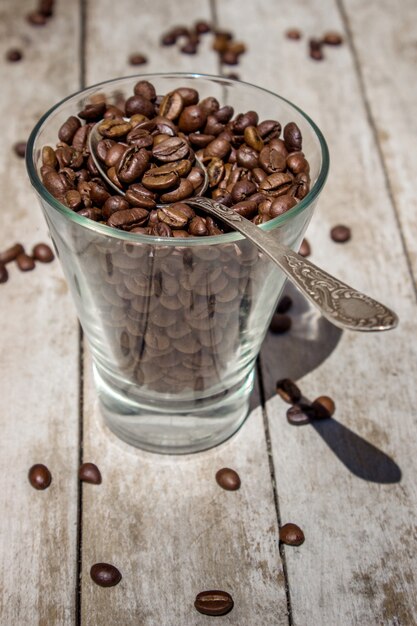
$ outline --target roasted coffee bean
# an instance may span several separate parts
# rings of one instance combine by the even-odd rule
[[[233,187],[231,191],[231,195],[232,197],[233,203],[237,203],[245,201],[250,196],[256,192],[256,185],[252,182],[246,179],[242,179],[237,182]]]
[[[342,35],[337,32],[333,31],[329,31],[324,34],[322,39],[322,43],[329,45],[336,46],[340,45],[343,43],[343,39]]]
[[[126,144],[120,143],[113,143],[107,150],[105,154],[104,163],[108,168],[115,167],[117,168],[127,148]]]
[[[174,33],[170,32],[163,34],[160,40],[162,46],[170,46],[175,44],[177,40],[177,38]]]
[[[46,24],[47,23],[47,19],[45,15],[38,11],[34,11],[27,14],[26,18],[28,22],[32,25],[37,26],[42,26]]]
[[[333,227],[330,232],[331,238],[334,242],[341,243],[345,243],[351,239],[351,229],[344,225],[340,224]]]
[[[132,128],[132,126],[130,122],[125,121],[121,118],[107,118],[99,125],[98,129],[101,135],[106,138],[117,140],[124,138],[129,133]]]
[[[5,265],[0,260],[0,283],[4,283],[7,282],[8,278],[8,271]]]
[[[99,120],[103,117],[106,107],[105,102],[99,102],[92,104],[86,104],[84,108],[78,113],[78,117],[82,118],[88,122],[94,122]]]
[[[102,219],[102,213],[100,209],[96,207],[87,207],[89,208],[82,209],[77,212],[77,214],[87,218],[94,221],[101,221]]]
[[[98,585],[102,587],[111,587],[117,585],[122,579],[122,575],[118,569],[114,565],[106,563],[97,563],[91,566],[90,573],[91,579]]]
[[[24,253],[24,249],[21,243],[16,243],[0,253],[0,263],[6,264],[16,259],[19,255]]]
[[[146,171],[142,178],[142,184],[148,189],[157,192],[164,191],[170,189],[174,186],[178,184],[179,180],[179,176],[175,170],[167,173],[159,173],[157,168]]]
[[[270,331],[275,334],[282,334],[291,329],[292,323],[291,317],[285,314],[275,313],[272,318],[269,327]]]
[[[244,137],[246,144],[255,149],[258,153],[263,149],[264,143],[259,134],[256,127],[252,126],[247,126],[244,131]]]
[[[237,65],[239,62],[239,55],[234,52],[233,51],[226,48],[226,49],[221,55],[221,61],[223,64],[230,65]]]
[[[147,189],[140,183],[136,183],[129,186],[125,194],[125,201],[132,206],[137,206],[145,209],[150,210],[154,209],[156,205],[156,194],[151,191]],[[106,218],[105,212],[103,207],[103,214]],[[123,208],[129,208],[127,206]]]
[[[297,174],[294,180],[293,188],[295,193],[295,197],[300,200],[304,198],[308,193],[310,189],[310,181],[309,174],[305,172],[300,172],[302,173]]]
[[[197,53],[197,44],[190,40],[180,47],[180,51],[185,54],[188,54],[193,55]]]
[[[287,166],[286,159],[281,153],[273,148],[269,145],[266,145],[261,151],[259,155],[259,163],[262,168],[266,173],[271,174],[280,172],[284,172]]]
[[[180,131],[187,133],[192,133],[197,131],[201,129],[206,125],[207,119],[207,115],[205,111],[201,106],[197,105],[192,105],[184,108],[179,118],[178,125]]]
[[[153,117],[155,113],[155,108],[153,103],[145,97],[137,94],[132,96],[127,99],[125,105],[126,115],[130,117],[136,114],[142,114],[149,118]]]
[[[55,0],[38,0],[38,11],[43,15],[46,17],[51,17],[53,13],[54,1]]]
[[[225,168],[223,161],[219,158],[211,158],[207,166],[206,163],[206,171],[208,176],[209,182],[209,187],[216,187],[220,182],[224,178]]]
[[[314,412],[310,405],[302,403],[297,403],[292,406],[288,409],[286,414],[287,420],[290,424],[298,426],[303,425],[310,423],[310,418],[314,416]]]
[[[117,145],[115,141],[111,139],[103,139],[98,142],[97,147],[97,155],[101,161],[105,162],[106,157],[108,152],[112,146]]]
[[[48,488],[51,483],[52,479],[51,474],[49,470],[45,465],[41,464],[35,464],[29,469],[28,476],[29,481],[32,486],[33,487],[38,490],[43,490]]]
[[[33,270],[35,267],[35,263],[34,259],[30,256],[24,253],[20,253],[16,258],[16,262],[18,266],[19,269],[24,272]]]
[[[194,190],[198,190],[202,185],[204,181],[204,175],[201,169],[196,167],[193,167],[190,171],[187,177],[188,180],[192,183]]]
[[[154,86],[149,81],[145,80],[141,80],[136,83],[134,87],[134,94],[139,95],[143,97],[152,102],[156,100],[156,91]]]
[[[314,38],[309,40],[309,54],[311,58],[318,61],[323,60],[324,56],[322,50],[322,41]]]
[[[176,120],[180,115],[183,110],[184,106],[184,102],[181,95],[178,91],[174,91],[165,95],[160,105],[159,110],[159,115],[164,117],[169,120]]]
[[[145,148],[138,149],[135,145],[125,150],[116,170],[118,179],[123,183],[125,183],[129,185],[141,178],[148,166],[150,157],[149,154]]]
[[[198,149],[203,148],[204,148],[208,145],[215,139],[214,135],[210,135],[202,133],[191,133],[188,137],[189,140],[193,146],[194,147]]]
[[[132,66],[147,64],[148,60],[146,56],[140,53],[132,53],[129,57],[129,61],[130,65],[134,65]]]
[[[216,157],[222,159],[226,159],[229,154],[231,150],[231,145],[227,140],[220,137],[217,137],[210,142],[207,146],[204,151],[204,156],[209,156]]]
[[[288,29],[285,34],[288,39],[293,40],[297,40],[301,39],[301,32],[300,30],[295,28],[290,28],[292,29]]]
[[[185,204],[179,202],[169,206],[158,209],[158,217],[160,221],[167,224],[174,229],[184,229],[189,221],[195,217],[195,213],[192,208]]]
[[[303,543],[305,539],[303,531],[300,527],[293,523],[287,523],[280,528],[279,533],[279,538],[281,542],[287,545],[295,546],[299,546]]]
[[[129,190],[128,191],[125,198],[119,195],[115,196],[110,196],[105,202],[102,208],[102,214],[104,219],[108,220],[112,214],[119,211],[128,210],[130,207],[130,205],[135,206],[140,206],[140,205],[129,202],[127,197]]]
[[[286,149],[290,152],[299,152],[302,148],[302,135],[300,130],[296,123],[292,122],[286,124],[283,131],[284,140]]]
[[[233,132],[237,134],[243,134],[246,127],[251,126],[257,126],[259,121],[258,114],[254,111],[249,111],[245,113],[237,115],[234,122],[232,124]]]
[[[66,206],[72,210],[76,211],[82,208],[82,197],[79,191],[75,190],[70,190],[65,193],[64,199]]]
[[[112,214],[108,219],[107,224],[116,228],[126,230],[130,230],[130,228],[137,226],[143,226],[147,224],[149,214],[147,210],[139,207],[133,207],[128,209],[118,211]]]
[[[201,34],[209,33],[212,29],[210,23],[204,20],[200,20],[196,22],[194,26],[196,33]]]
[[[214,113],[219,110],[220,106],[219,102],[215,97],[211,96],[209,96],[199,102],[199,106],[204,110],[207,116],[208,116]]]
[[[76,132],[81,125],[80,120],[74,116],[70,116],[64,123],[60,128],[58,132],[58,136],[61,141],[70,145]]]
[[[50,167],[54,170],[57,165],[57,161],[56,157],[55,152],[50,146],[44,146],[42,149],[42,161],[43,165]]]
[[[281,132],[281,124],[274,120],[264,120],[256,126],[259,136],[265,141],[263,142],[268,142],[275,138],[278,138]]]
[[[183,101],[184,106],[188,106],[197,104],[199,100],[199,96],[198,91],[194,89],[189,87],[181,87],[175,90],[179,93]]]
[[[309,173],[309,165],[302,152],[298,152],[296,153],[290,153],[286,160],[286,165],[289,170],[295,175],[304,172]]]
[[[54,259],[54,255],[52,249],[48,245],[43,243],[39,243],[34,246],[32,250],[32,255],[35,260],[44,263],[51,263]]]
[[[246,200],[233,205],[232,207],[234,211],[247,219],[252,219],[255,215],[257,211],[257,206],[256,202],[250,200]]]
[[[14,144],[13,149],[14,150],[16,155],[22,159],[24,159],[26,152],[26,141],[18,141],[18,142]]]
[[[293,196],[288,194],[284,195],[277,197],[279,198],[274,198],[272,203],[270,206],[268,214],[272,219],[286,212],[298,203]]]
[[[158,222],[152,226],[150,233],[151,234],[158,237],[171,237],[173,236],[173,232],[170,226],[167,224],[163,222]]]
[[[314,417],[317,419],[321,419],[330,417],[334,414],[335,410],[335,404],[331,397],[325,396],[320,396],[313,401],[312,406],[314,410]]]
[[[291,308],[293,303],[292,299],[289,295],[285,294],[286,295],[282,296],[278,303],[276,310],[277,313],[285,313]]]
[[[239,489],[241,485],[241,481],[239,475],[235,470],[228,468],[223,468],[218,470],[215,476],[216,480],[220,487],[226,490],[234,491]]]
[[[305,238],[304,238],[301,243],[299,250],[299,254],[304,257],[306,257],[310,256],[311,252],[311,248],[309,243],[307,239]]]
[[[126,138],[127,144],[135,146],[138,148],[150,148],[154,143],[154,138],[149,131],[143,128],[137,126],[131,130],[128,134]],[[169,138],[166,134],[161,136],[165,138]]]
[[[276,386],[276,391],[279,396],[286,402],[290,404],[294,404],[298,402],[301,398],[301,392],[297,385],[290,379],[287,378],[277,381]]]
[[[208,235],[208,231],[206,223],[204,218],[196,216],[189,222],[189,226],[188,230],[191,235],[196,236],[204,236]]]
[[[293,178],[291,174],[283,172],[276,172],[278,173],[271,174],[265,179],[260,183],[259,188],[260,190],[273,196],[277,196],[284,195],[288,192],[293,182]]]
[[[210,113],[207,117],[206,124],[204,128],[204,134],[211,134],[217,136],[221,134],[225,129],[225,125],[218,121],[214,115]]]
[[[114,105],[109,104],[107,105],[106,106],[106,110],[104,114],[104,119],[115,119],[120,121],[123,119],[124,115],[124,110]]]
[[[152,152],[153,157],[162,162],[170,162],[184,159],[190,154],[190,149],[186,140],[179,137],[170,137],[170,138],[153,147]]]
[[[190,198],[194,193],[194,188],[192,184],[189,180],[185,179],[181,179],[178,187],[171,191],[165,193],[160,196],[161,203],[168,203],[179,202],[187,198]]]
[[[97,485],[102,483],[102,477],[99,469],[96,465],[92,463],[86,462],[81,465],[79,469],[79,478],[82,482],[86,482],[91,484],[95,484]]]
[[[13,49],[9,49],[6,53],[6,60],[10,62],[17,62],[21,60],[23,56],[21,50],[16,48],[11,48]]]
[[[219,590],[210,590],[198,593],[195,600],[194,605],[197,611],[203,614],[211,616],[218,616],[225,615],[233,609],[234,603],[232,596],[227,592]]]
[[[244,144],[238,148],[236,156],[237,164],[242,167],[248,169],[253,169],[259,167],[259,156],[258,152],[249,146]]]

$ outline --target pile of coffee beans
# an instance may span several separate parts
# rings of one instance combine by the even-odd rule
[[[178,45],[181,52],[185,54],[197,54],[201,36],[211,32],[213,27],[205,20],[198,20],[191,27],[183,26],[175,26],[171,28],[161,36],[160,42],[162,46],[171,46]]]
[[[37,26],[42,26],[46,24],[53,15],[55,0],[38,0],[38,4],[36,10],[29,13],[26,17],[27,21],[32,25]]]
[[[322,37],[311,37],[308,41],[309,56],[314,60],[320,61],[324,59],[323,47],[326,46],[333,46],[331,47],[339,46],[343,43],[343,39],[342,35],[335,31],[326,31]],[[302,34],[300,30],[296,28],[290,28],[285,32],[286,37],[291,40],[296,41],[302,39]]]
[[[276,382],[276,392],[285,402],[292,405],[287,411],[287,419],[290,424],[295,425],[302,425],[310,423],[311,421],[329,418],[333,416],[336,407],[334,401],[329,396],[323,395],[316,398],[312,403],[303,398],[301,391],[294,381],[290,379],[282,379]]]
[[[0,283],[5,283],[8,279],[9,275],[6,265],[14,260],[21,271],[30,271],[35,268],[36,262],[47,263],[51,262],[54,259],[54,255],[51,249],[47,244],[41,243],[37,244],[33,247],[31,255],[27,254],[22,244],[16,243],[5,250],[0,252]]]
[[[200,98],[196,90],[189,87],[180,87],[164,95],[158,95],[150,82],[143,80],[134,85],[134,94],[116,106],[100,99],[89,104],[75,116],[70,116],[59,130],[59,142],[55,149],[50,146],[43,147],[41,174],[43,182],[48,191],[69,208],[81,215],[112,227],[138,233],[169,237],[205,236],[222,234],[227,229],[204,214],[200,214],[181,201],[199,193],[204,182],[203,165],[208,175],[208,188],[205,195],[223,203],[258,225],[288,211],[309,193],[310,186],[309,165],[302,150],[302,134],[296,123],[290,121],[282,128],[278,120],[260,120],[255,110],[236,114],[231,106],[222,106],[215,97]],[[101,120],[100,133],[103,137],[97,147],[98,155],[111,181],[126,193],[124,197],[112,189],[100,175],[89,152],[88,137],[93,125]]]

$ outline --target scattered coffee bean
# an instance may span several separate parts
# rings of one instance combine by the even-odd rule
[[[200,34],[204,34],[208,33],[212,30],[211,26],[207,21],[203,20],[200,20],[195,23],[195,29],[196,33]]]
[[[101,474],[99,468],[95,464],[86,462],[82,464],[79,470],[79,479],[84,482],[92,484],[101,484],[102,480]]]
[[[301,32],[300,30],[295,28],[290,28],[292,29],[288,29],[285,34],[288,39],[293,40],[300,40],[302,36]]]
[[[313,404],[315,403],[319,403],[325,407],[331,416],[332,415],[333,415],[335,411],[335,403],[331,397],[327,396],[321,396],[317,398],[316,398]]]
[[[217,590],[211,590],[207,591],[204,591],[197,594],[194,604],[197,611],[203,614],[211,616],[220,616],[225,615],[233,609],[234,603],[232,596],[228,592]]]
[[[306,257],[310,256],[311,252],[311,248],[309,243],[307,239],[305,238],[304,238],[299,249],[299,254],[304,257]]]
[[[17,243],[0,253],[0,263],[6,264],[16,259],[20,254],[24,253],[24,247],[19,243]]]
[[[32,25],[37,26],[42,26],[46,24],[48,20],[47,21],[47,17],[40,12],[38,11],[34,11],[30,13],[29,13],[26,18],[28,22]]]
[[[53,252],[48,245],[43,243],[38,243],[40,244],[35,245],[32,251],[33,258],[40,262],[44,263],[48,263],[54,260],[54,256]]]
[[[314,411],[311,406],[303,403],[301,404],[296,404],[292,406],[288,409],[286,414],[288,422],[293,425],[297,426],[306,424],[310,423],[310,419],[314,416]]]
[[[93,581],[98,585],[104,587],[111,587],[116,585],[122,580],[122,576],[119,570],[114,566],[110,564],[104,563],[97,563],[91,566],[90,575]]]
[[[23,158],[25,157],[27,143],[24,141],[19,141],[14,144],[13,148],[15,153],[18,157]]]
[[[277,313],[285,314],[292,306],[293,302],[290,296],[286,294],[282,296],[278,303],[276,310]]]
[[[276,391],[279,396],[286,402],[290,404],[294,404],[298,402],[301,398],[301,392],[297,385],[290,379],[282,379],[276,382]]]
[[[318,39],[310,39],[309,44],[309,49],[310,57],[315,60],[319,61],[324,59],[324,56],[322,50],[322,41]]]
[[[29,481],[32,486],[33,487],[38,490],[43,490],[49,487],[51,483],[52,478],[51,474],[49,470],[45,465],[41,464],[35,464],[29,469],[28,476]]]
[[[223,468],[218,470],[215,477],[217,482],[223,489],[232,491],[240,489],[241,482],[240,478],[236,471],[232,469],[228,468]]]
[[[25,253],[20,253],[16,258],[16,262],[20,270],[24,272],[33,270],[35,267],[35,262],[33,258]]]
[[[334,242],[341,243],[348,242],[351,238],[351,229],[344,225],[340,224],[333,227],[330,232],[331,238]]]
[[[337,46],[341,45],[343,43],[343,39],[342,35],[337,32],[333,31],[329,31],[324,34],[322,41],[323,43],[328,45]]]
[[[13,49],[9,49],[6,53],[6,60],[10,62],[17,62],[21,60],[23,56],[22,51],[16,48],[11,48]]]
[[[304,533],[300,527],[293,523],[287,523],[282,526],[279,531],[279,538],[281,542],[287,545],[295,546],[299,546],[304,543],[305,539]]]
[[[275,334],[282,334],[291,329],[292,323],[291,317],[285,314],[278,313],[274,313],[269,326],[270,331]]]
[[[145,64],[149,61],[145,55],[138,53],[134,53],[129,56],[129,63],[134,66],[139,65]]]
[[[8,272],[6,266],[3,264],[5,263],[0,262],[0,283],[4,283],[7,282],[8,278]]]
[[[194,42],[190,41],[189,41],[180,47],[180,51],[185,54],[188,54],[193,55],[197,53],[197,46]]]

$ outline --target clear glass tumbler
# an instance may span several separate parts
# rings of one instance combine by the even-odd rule
[[[39,174],[42,146],[56,145],[58,129],[67,118],[83,108],[98,93],[105,94],[110,103],[131,95],[136,81],[146,79],[153,83],[158,93],[164,94],[181,86],[197,88],[201,98],[214,95],[221,103],[233,106],[236,112],[257,111],[260,119],[277,119],[284,125],[293,120],[303,134],[303,150],[310,164],[311,190],[293,209],[259,227],[293,249],[298,249],[327,176],[328,152],[324,138],[314,123],[297,107],[275,94],[249,84],[213,76],[166,74],[129,77],[101,83],[69,97],[49,110],[35,127],[28,141],[27,166],[30,179],[39,197],[52,239],[68,282],[84,332],[92,352],[95,382],[104,419],[112,431],[132,445],[161,453],[184,453],[206,449],[223,441],[236,431],[247,415],[256,359],[285,281],[283,273],[251,243],[236,233],[205,237],[167,238],[136,234],[111,228],[78,215],[56,200],[43,185]]]

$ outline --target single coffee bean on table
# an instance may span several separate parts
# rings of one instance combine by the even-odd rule
[[[225,615],[233,609],[234,603],[232,596],[227,592],[219,590],[210,590],[206,591],[203,591],[197,594],[194,604],[197,611],[203,614],[211,616],[220,616]]]
[[[25,157],[27,143],[24,141],[19,141],[14,144],[13,148],[15,153],[18,157],[23,158]]]
[[[21,50],[16,48],[11,48],[13,49],[9,49],[6,53],[6,60],[10,62],[16,62],[20,61],[23,57]]]
[[[296,28],[290,28],[292,29],[288,29],[285,34],[288,39],[293,40],[300,40],[302,36],[302,34],[300,30]]]
[[[310,423],[311,419],[314,419],[314,409],[309,404],[303,403],[297,403],[292,406],[287,410],[286,414],[288,422],[293,425],[298,426],[304,425]]]
[[[290,404],[296,404],[300,400],[302,395],[300,390],[296,383],[290,379],[286,378],[277,381],[276,386],[276,391],[279,396],[286,402]]]
[[[339,243],[345,243],[351,239],[351,230],[349,227],[342,224],[338,224],[332,228],[330,232],[331,238],[334,242]]]
[[[319,39],[314,38],[309,40],[309,53],[311,58],[317,61],[323,60],[324,56],[322,50],[322,41]]]
[[[8,271],[6,267],[3,262],[0,261],[0,283],[4,283],[7,282],[8,278]]]
[[[317,397],[313,402],[313,404],[318,403],[322,405],[326,408],[330,415],[333,415],[336,409],[335,403],[333,399],[328,396],[324,395]]]
[[[304,543],[305,539],[304,533],[301,528],[297,525],[293,523],[287,523],[282,526],[279,531],[279,538],[281,542],[287,545],[295,546],[299,546]]]
[[[33,258],[25,253],[20,253],[16,258],[16,262],[18,266],[19,270],[25,272],[33,270],[35,267],[35,262]]]
[[[34,259],[42,263],[51,263],[54,259],[54,254],[52,250],[48,245],[43,243],[39,243],[34,246],[32,251],[32,255]]]
[[[129,63],[133,66],[147,64],[148,60],[146,56],[140,53],[134,53],[129,56]]]
[[[97,484],[95,485],[101,484],[102,480],[101,473],[99,469],[94,463],[86,462],[81,465],[79,469],[79,478],[82,482],[86,482],[92,484]]]
[[[240,478],[238,474],[235,470],[228,468],[223,468],[218,470],[215,477],[217,482],[219,486],[226,490],[233,491],[237,490],[241,487],[241,482]]]
[[[313,410],[313,419],[325,419],[330,417],[334,414],[335,410],[335,403],[330,397],[326,396],[321,396],[313,401],[311,406]]]
[[[15,260],[19,255],[24,253],[24,249],[21,243],[16,243],[11,246],[5,250],[0,252],[0,263],[6,264],[10,262]]]
[[[333,31],[328,31],[323,35],[322,42],[325,44],[334,46],[338,46],[342,44],[343,42],[343,38],[341,34],[337,32]]]
[[[33,487],[38,490],[45,490],[51,484],[52,478],[51,474],[48,468],[43,464],[35,464],[29,469],[28,476],[29,481],[32,486]]]
[[[122,574],[114,565],[106,563],[97,563],[91,566],[90,573],[91,579],[98,585],[104,587],[111,587],[117,585],[122,579]]]
[[[311,252],[311,247],[308,240],[304,237],[300,246],[299,250],[299,254],[304,257],[306,257],[310,256]]]

